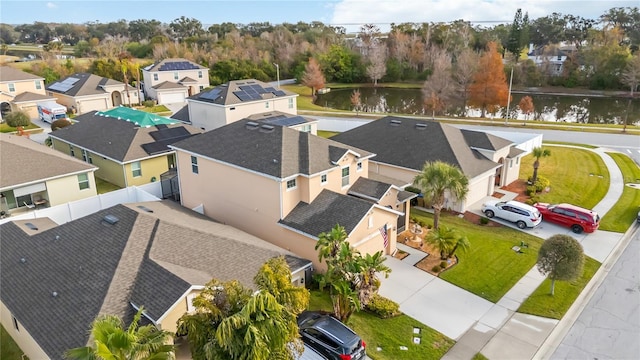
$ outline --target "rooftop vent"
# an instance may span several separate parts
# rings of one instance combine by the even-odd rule
[[[52,297],[57,297],[58,296],[58,292],[54,291],[52,293]]]
[[[57,234],[55,237],[55,240],[59,240],[60,238],[59,234],[58,236]]]
[[[274,126],[262,124],[259,131],[267,133],[268,132],[272,132],[274,130]]]
[[[399,126],[402,122],[401,120],[397,120],[393,119],[394,120],[390,120],[390,125],[393,126]]]
[[[136,206],[140,209],[146,212],[152,213],[155,212],[151,209],[143,205],[138,205],[140,206]]]
[[[427,128],[427,124],[423,123],[418,123],[414,125],[417,130],[425,130]]]
[[[254,130],[259,128],[259,124],[258,123],[253,121],[250,121],[245,124],[246,128],[250,130]]]
[[[20,260],[21,263],[26,263],[26,258],[22,257]]]
[[[116,216],[112,215],[107,215],[103,217],[103,221],[108,224],[112,225],[116,224],[119,220]]]

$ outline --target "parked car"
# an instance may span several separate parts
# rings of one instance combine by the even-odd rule
[[[311,311],[306,311],[299,315],[297,320],[300,334],[303,342],[308,346],[312,348],[322,355],[332,360],[358,360],[366,358],[366,343],[352,330],[335,318],[329,315]]]
[[[517,201],[502,201],[494,200],[483,203],[481,210],[488,218],[496,217],[510,221],[516,224],[518,228],[523,229],[528,227],[532,228],[538,225],[542,219],[540,212],[534,207]]]
[[[542,214],[545,220],[569,227],[571,228],[574,233],[580,233],[584,232],[591,233],[595,231],[599,227],[600,219],[599,215],[594,211],[569,204],[559,204],[537,203],[533,206],[538,209]]]

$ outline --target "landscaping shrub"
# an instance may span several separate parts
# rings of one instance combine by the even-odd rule
[[[541,192],[545,190],[550,185],[550,181],[546,178],[541,176],[539,176],[535,184],[534,185],[536,188],[536,192],[540,193]]]
[[[143,106],[147,107],[151,107],[155,106],[155,102],[152,100],[146,100],[142,102]]]
[[[419,226],[423,227],[425,226],[425,222],[421,220],[419,221],[418,222]]]
[[[66,119],[61,119],[54,121],[51,125],[52,132],[57,130],[68,126],[71,125],[71,122]]]
[[[443,261],[440,263],[440,267],[444,269],[444,267],[445,269],[448,265],[447,261]]]
[[[381,318],[387,318],[392,317],[400,313],[399,308],[399,304],[393,301],[378,294],[374,294],[370,301],[366,307],[370,311],[374,313]]]
[[[489,219],[485,217],[481,217],[479,221],[481,225],[485,225],[489,223]]]
[[[536,192],[536,187],[532,185],[526,187],[526,195],[529,196],[533,196]]]
[[[435,265],[431,270],[433,271],[431,272],[438,273],[441,269],[439,265]]]

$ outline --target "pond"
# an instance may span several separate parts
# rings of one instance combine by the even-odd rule
[[[523,94],[512,92],[512,100],[510,106],[510,119],[554,121],[583,123],[622,124],[628,111],[628,124],[640,125],[640,99],[633,99],[630,103],[627,98],[574,96],[550,94],[539,95],[535,94]],[[362,112],[393,113],[417,115],[431,115],[430,110],[424,111],[422,104],[422,93],[420,89],[411,89],[362,87],[358,88],[361,94]],[[354,87],[344,89],[332,89],[329,93],[318,95],[315,104],[330,108],[354,111],[350,98]],[[480,117],[480,110],[468,106],[464,110],[462,99],[454,99],[444,115],[459,117]],[[517,106],[523,96],[532,96],[534,107],[534,112],[528,115],[521,112]],[[506,118],[506,107],[502,107],[494,114],[486,114],[490,118]]]

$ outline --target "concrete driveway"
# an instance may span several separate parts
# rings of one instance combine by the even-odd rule
[[[384,296],[400,304],[400,310],[409,316],[453,339],[457,340],[481,318],[489,311],[494,304],[480,297],[453,285],[415,267],[411,263],[407,263],[392,257],[387,257],[385,264],[393,270],[388,278],[383,278],[379,293]]]

